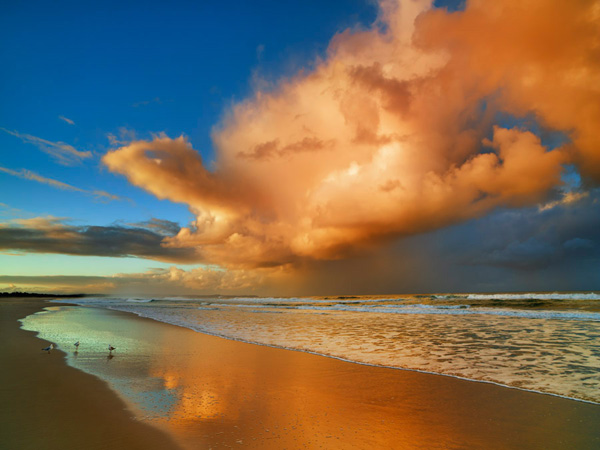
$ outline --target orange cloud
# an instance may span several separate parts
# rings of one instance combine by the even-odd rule
[[[111,171],[125,175],[130,182],[164,199],[187,204],[197,217],[192,225],[165,239],[163,245],[175,248],[195,247],[203,260],[231,267],[272,267],[306,260],[339,258],[390,237],[419,233],[483,215],[498,206],[519,207],[542,202],[559,183],[563,163],[578,163],[583,173],[600,180],[600,153],[593,127],[600,122],[598,36],[600,13],[599,2],[498,1],[494,2],[470,1],[463,12],[430,9],[431,1],[386,1],[381,2],[380,16],[370,31],[345,31],[332,38],[326,57],[313,70],[282,81],[272,91],[257,90],[252,98],[236,105],[212,135],[217,152],[216,169],[208,172],[199,155],[184,137],[173,139],[161,135],[150,141],[136,141],[105,154],[103,161]],[[545,126],[568,132],[573,141],[567,146],[549,151],[531,131],[493,126],[494,114],[499,111],[519,115],[533,112]]]
[[[137,274],[117,274],[111,278],[116,286],[123,285],[128,288],[137,284],[150,286],[153,291],[160,288],[167,292],[175,292],[182,289],[193,292],[220,293],[245,292],[250,293],[263,283],[265,275],[259,271],[228,270],[212,267],[201,267],[185,270],[173,266],[168,269],[157,269]]]
[[[600,2],[596,0],[576,0],[565,2],[538,0],[506,0],[491,2],[480,0],[470,0],[465,11],[450,14],[442,10],[433,10],[421,16],[418,21],[416,40],[425,51],[443,51],[451,57],[444,71],[469,79],[480,96],[500,91],[497,100],[501,108],[516,114],[534,113],[548,127],[568,132],[572,140],[572,156],[583,174],[600,182],[600,136],[597,131],[600,120]]]

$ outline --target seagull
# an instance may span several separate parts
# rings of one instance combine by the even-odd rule
[[[49,354],[50,352],[54,347],[54,344],[51,343],[48,347],[41,349],[43,351],[47,351]]]
[[[80,343],[78,340],[75,344],[74,342],[74,346],[76,347],[76,351],[77,351],[80,344]]]
[[[108,347],[109,352],[111,352],[116,349],[116,348],[109,344]]]

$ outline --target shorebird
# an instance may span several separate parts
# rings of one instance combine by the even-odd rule
[[[76,347],[76,351],[77,351],[80,344],[80,343],[78,340],[75,344],[74,342],[74,346]]]
[[[116,348],[109,344],[108,346],[109,352],[111,352],[116,349]]]
[[[43,351],[47,351],[49,354],[50,352],[54,347],[54,344],[51,343],[48,347],[41,349]]]

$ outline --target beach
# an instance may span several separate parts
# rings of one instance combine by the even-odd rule
[[[3,401],[2,436],[7,448],[176,448],[304,448],[479,448],[586,449],[600,446],[600,405],[431,374],[362,365],[316,355],[229,340],[121,312],[96,308],[14,300],[2,303],[3,341],[9,343],[12,364],[3,370]],[[95,377],[67,365],[64,354],[55,350],[49,355],[39,350],[47,343],[18,328],[18,320],[46,306],[52,311],[35,316],[59,325],[60,330],[77,325],[88,330],[77,356],[69,351],[70,364],[97,375]],[[103,348],[86,343],[100,336],[112,339],[117,349],[112,356]]]
[[[25,450],[32,449],[174,449],[179,448],[168,435],[135,419],[125,403],[101,380],[67,365],[63,351],[55,350],[49,354],[41,351],[48,343],[36,338],[34,333],[21,330],[18,320],[47,306],[47,301],[39,299],[9,298],[0,300],[0,339],[3,343],[3,360],[0,372],[0,388],[2,405],[0,409],[0,448]]]

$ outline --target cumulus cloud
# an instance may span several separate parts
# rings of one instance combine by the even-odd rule
[[[63,142],[54,142],[27,134],[20,133],[16,131],[11,131],[0,127],[1,130],[22,140],[23,142],[35,145],[37,147],[42,151],[52,156],[59,163],[67,166],[78,164],[84,159],[91,158],[93,154],[89,151],[79,151],[72,146]]]
[[[497,92],[498,107],[516,114],[534,113],[543,124],[551,128],[567,132],[572,140],[570,150],[582,173],[598,182],[600,178],[600,137],[596,131],[600,119],[600,2],[596,0],[578,0],[566,2],[550,2],[543,0],[502,0],[491,3],[483,0],[470,0],[464,12],[449,14],[442,10],[432,10],[420,17],[417,24],[416,42],[426,51],[443,51],[451,57],[444,70],[449,77],[454,73],[469,79],[471,86],[479,96]]]
[[[184,263],[197,261],[198,257],[194,249],[188,248],[176,248],[163,245],[164,232],[155,232],[147,227],[101,226],[76,226],[65,223],[65,219],[53,217],[36,217],[29,219],[19,219],[4,223],[0,223],[0,250],[12,250],[37,253],[56,253],[74,255],[86,255],[120,257],[138,257]],[[172,231],[177,231],[171,226]]]
[[[214,171],[209,171],[185,137],[171,138],[161,135],[149,141],[135,140],[107,153],[102,160],[111,171],[125,175],[129,181],[161,198],[189,205],[197,220],[163,242],[170,249],[196,248],[201,260],[231,267],[274,267],[302,261],[341,258],[390,238],[427,232],[484,215],[498,207],[521,207],[543,203],[560,183],[564,163],[576,164],[584,177],[600,182],[600,143],[595,128],[600,121],[600,60],[599,56],[600,1],[549,2],[544,0],[469,1],[462,12],[431,8],[431,0],[381,0],[379,17],[370,30],[347,30],[332,37],[326,56],[315,63],[315,69],[281,81],[270,91],[258,89],[251,98],[234,106],[212,135],[217,154]],[[543,126],[565,132],[571,141],[558,148],[548,149],[532,130],[499,127],[493,120],[499,112],[520,116],[532,113]]]
[[[76,187],[60,181],[45,177],[26,169],[22,169],[18,171],[2,167],[0,167],[0,171],[13,176],[46,184],[58,189],[83,193],[89,195],[91,195],[101,200],[107,201],[116,200],[124,200],[120,197],[101,190],[87,190]]]
[[[119,274],[113,277],[117,285],[123,285],[130,288],[137,284],[148,284],[169,293],[185,290],[192,292],[217,293],[244,292],[249,293],[255,291],[262,283],[264,277],[258,271],[232,270],[225,270],[213,267],[201,267],[185,270],[174,266],[167,269],[155,269],[148,272],[137,274]]]

